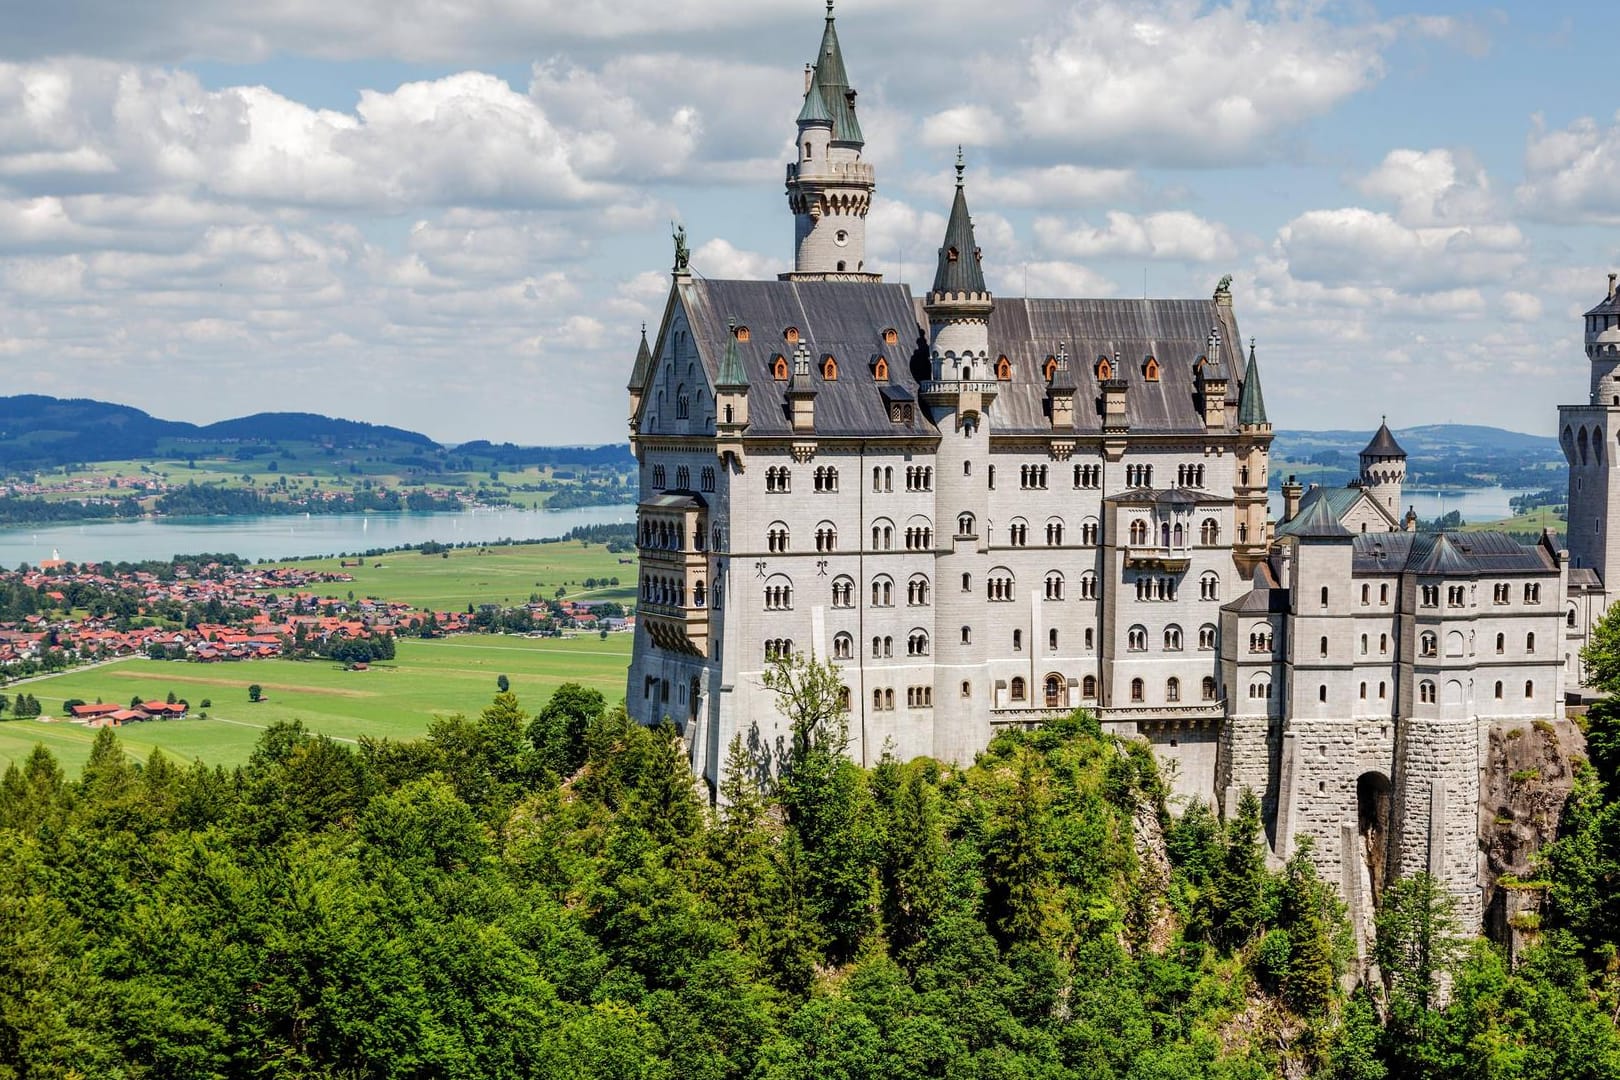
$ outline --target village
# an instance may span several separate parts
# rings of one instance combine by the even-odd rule
[[[372,660],[390,658],[396,637],[435,637],[472,632],[558,635],[568,631],[620,631],[634,628],[634,617],[613,603],[532,596],[521,605],[468,604],[465,610],[424,610],[408,603],[331,590],[355,580],[347,571],[243,563],[228,556],[204,556],[169,564],[109,567],[50,559],[36,567],[0,572],[0,686],[85,665],[131,657],[211,663],[290,657],[328,657],[362,669]]]

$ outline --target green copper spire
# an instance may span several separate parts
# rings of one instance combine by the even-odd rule
[[[830,126],[834,123],[832,113],[828,110],[817,70],[812,68],[810,82],[801,111],[796,122],[801,125],[812,123],[822,123]]]
[[[836,30],[832,4],[829,0],[823,39],[815,68],[813,85],[820,85],[825,109],[833,123],[833,138],[835,142],[862,146],[864,139],[855,114],[854,91],[850,89],[849,82]]]
[[[730,331],[725,351],[717,373],[715,386],[717,390],[746,390],[749,385],[746,373],[742,364],[737,346],[736,329],[736,321],[733,317],[729,322]]]
[[[983,293],[987,291],[964,191],[964,165],[961,148],[959,146],[956,167],[957,176],[955,195],[943,245],[939,250],[939,258],[932,293]]]
[[[1251,339],[1251,348],[1244,376],[1238,407],[1238,422],[1240,426],[1256,426],[1268,424],[1253,339]]]

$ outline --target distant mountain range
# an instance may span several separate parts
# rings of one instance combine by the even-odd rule
[[[380,457],[407,459],[418,468],[451,470],[495,465],[556,464],[629,466],[634,462],[624,442],[591,447],[527,447],[481,440],[447,446],[415,431],[306,413],[265,413],[203,425],[159,419],[137,408],[90,400],[23,395],[0,397],[0,474],[93,461],[181,457],[239,445],[311,444],[342,450],[366,450]],[[1395,436],[1409,455],[1409,482],[1418,485],[1475,486],[1498,483],[1512,487],[1561,487],[1564,482],[1564,462],[1555,438],[1474,425],[1430,425],[1397,430]],[[1274,475],[1293,472],[1303,480],[1338,482],[1356,472],[1358,455],[1372,432],[1278,430],[1273,447]]]

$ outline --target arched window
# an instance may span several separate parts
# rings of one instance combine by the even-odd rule
[[[1144,626],[1131,626],[1127,632],[1127,647],[1129,651],[1147,651],[1147,632]]]
[[[1499,680],[1494,683],[1494,688],[1493,695],[1495,700],[1502,700],[1504,696],[1504,683]]]
[[[1166,702],[1175,703],[1181,700],[1180,680],[1175,677],[1171,677],[1167,680],[1166,687]]]
[[[1085,599],[1097,599],[1097,576],[1094,571],[1088,571],[1082,573],[1080,580],[1080,598]]]
[[[783,335],[783,340],[788,344],[797,344],[800,340],[800,333],[797,328],[792,326],[785,328]]]
[[[1011,366],[1007,357],[1003,355],[999,357],[996,366],[996,378],[1000,381],[1010,381],[1011,375]]]
[[[1320,657],[1325,658],[1328,656],[1329,648],[1328,638],[1325,636],[1320,637],[1319,651]]]
[[[1495,641],[1495,650],[1498,655],[1505,654],[1505,633],[1497,633]]]
[[[1109,360],[1106,356],[1099,356],[1095,366],[1095,370],[1096,378],[1100,381],[1108,380],[1114,377],[1112,366]]]
[[[1026,700],[1026,683],[1023,677],[1014,677],[1010,683],[1010,696],[1012,701],[1021,702]]]
[[[1206,702],[1211,702],[1217,700],[1217,684],[1215,678],[1211,676],[1204,676],[1201,681],[1201,699]]]
[[[1049,651],[1056,652],[1059,646],[1059,632],[1057,628],[1053,628],[1048,630]]]
[[[925,630],[915,629],[908,635],[907,655],[914,657],[920,657],[929,655],[929,637]]]
[[[1051,571],[1045,577],[1045,599],[1055,601],[1064,599],[1064,578],[1060,571]]]
[[[785,356],[778,354],[773,359],[772,371],[774,380],[780,382],[786,382],[789,378],[790,371],[788,362]]]
[[[832,607],[837,608],[848,608],[853,607],[853,596],[854,584],[853,579],[846,576],[841,576],[834,579],[832,586]]]
[[[1206,546],[1218,545],[1220,541],[1220,531],[1219,524],[1214,518],[1205,518],[1200,527],[1200,542]]]
[[[771,525],[767,533],[767,550],[772,553],[786,553],[789,549],[789,535],[787,526],[781,522],[776,522]]]
[[[1150,355],[1146,358],[1143,369],[1145,382],[1159,382],[1159,367],[1158,363],[1154,357]]]
[[[1199,633],[1198,646],[1201,651],[1213,651],[1217,644],[1217,630],[1215,626],[1206,624],[1200,628]]]
[[[1420,703],[1431,704],[1435,702],[1436,698],[1436,688],[1434,682],[1425,680],[1419,683],[1419,697]]]
[[[1361,634],[1359,640],[1359,651],[1360,655],[1367,655],[1369,647],[1369,636],[1366,634]]]
[[[1056,357],[1052,356],[1048,356],[1043,365],[1043,378],[1049,383],[1054,379],[1058,366]]]
[[[1088,700],[1094,700],[1097,695],[1097,681],[1095,676],[1087,675],[1082,680],[1081,686],[1082,690],[1082,697]]]
[[[1329,589],[1327,586],[1323,586],[1320,591],[1320,602],[1322,607],[1327,607],[1329,603]]]
[[[1134,546],[1141,546],[1147,544],[1148,528],[1147,521],[1140,519],[1132,520],[1129,527],[1129,543]]]
[[[893,605],[893,581],[886,576],[880,576],[871,582],[871,607],[888,607]]]
[[[1532,632],[1526,634],[1526,643],[1525,650],[1527,654],[1535,654],[1535,634]]]
[[[1213,571],[1207,571],[1200,577],[1200,598],[1204,600],[1219,600],[1219,575]]]
[[[1424,657],[1433,657],[1437,655],[1437,638],[1435,634],[1431,632],[1425,632],[1420,636],[1419,647],[1420,655]]]
[[[1145,697],[1145,685],[1144,680],[1138,677],[1131,680],[1130,687],[1130,700],[1134,703],[1140,703],[1144,701]]]
[[[908,606],[927,606],[930,602],[930,587],[928,579],[920,574],[912,577],[908,583]]]
[[[836,381],[838,377],[838,365],[834,357],[829,354],[823,358],[822,365],[822,376],[825,381]]]
[[[684,384],[677,387],[677,419],[688,419],[690,414],[690,396]]]
[[[889,369],[886,359],[879,357],[874,366],[873,371],[875,380],[879,382],[887,382],[889,378]]]
[[[1064,682],[1061,676],[1054,674],[1049,674],[1044,681],[1045,702],[1046,708],[1058,708],[1064,704]]]
[[[819,552],[828,552],[835,551],[837,547],[837,535],[836,528],[830,521],[823,521],[817,525],[815,536],[815,549]]]
[[[1180,651],[1182,647],[1182,631],[1180,627],[1175,625],[1169,625],[1164,631],[1163,638],[1165,651]]]
[[[852,658],[853,646],[853,640],[851,635],[847,633],[840,633],[834,636],[833,647],[833,659],[848,660]]]
[[[1046,523],[1046,542],[1048,546],[1059,546],[1063,545],[1064,525],[1061,519],[1053,518]]]
[[[1011,571],[1004,568],[998,568],[991,571],[987,577],[987,599],[992,601],[1009,602],[1015,600],[1016,583]]]
[[[1527,680],[1524,685],[1524,697],[1528,700],[1534,697],[1534,682]]]
[[[1327,688],[1325,684],[1319,686],[1319,702],[1325,703],[1327,700]]]
[[[975,517],[971,514],[965,513],[958,516],[958,538],[969,538],[976,535],[975,528]]]
[[[786,466],[774,466],[766,469],[766,493],[786,493],[790,491],[791,472]]]

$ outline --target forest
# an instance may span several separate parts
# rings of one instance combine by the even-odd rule
[[[865,1077],[1012,1078],[1591,1078],[1619,1076],[1620,918],[1620,721],[1601,712],[1564,834],[1546,859],[1550,902],[1540,942],[1511,966],[1495,946],[1459,935],[1444,892],[1420,875],[1389,891],[1377,925],[1382,981],[1347,992],[1355,960],[1343,909],[1303,852],[1268,870],[1254,796],[1225,824],[1201,804],[1170,815],[1166,786],[1144,744],[1106,737],[1087,713],[998,736],[970,767],[885,758],[867,770],[847,759],[835,668],[794,657],[768,676],[792,725],[791,745],[769,777],[740,740],[732,745],[717,810],[694,783],[676,730],[639,726],[595,692],[564,685],[533,715],[504,690],[480,714],[436,719],[423,740],[338,743],[285,723],[266,730],[248,764],[236,770],[126,757],[113,730],[102,730],[81,776],[67,777],[44,749],[0,777],[0,1078],[590,1078],[816,1080]]]

